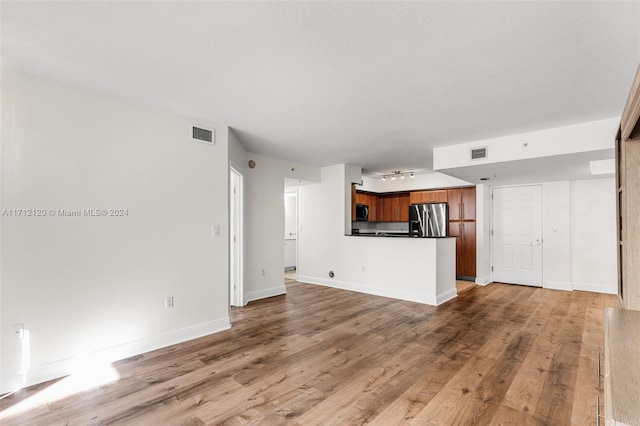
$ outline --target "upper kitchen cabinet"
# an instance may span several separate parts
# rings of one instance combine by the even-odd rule
[[[389,194],[379,196],[379,209],[378,222],[408,222],[409,218],[409,194]]]
[[[410,193],[409,200],[410,204],[431,203],[443,202],[447,202],[447,190],[431,190],[429,191],[414,191]]]
[[[379,207],[380,201],[378,196],[374,194],[367,194],[366,203],[369,207],[369,222],[377,222],[381,221],[380,206]]]
[[[447,190],[447,200],[449,208],[449,219],[453,221],[462,220],[476,220],[476,202],[475,187],[466,187]]]
[[[376,194],[363,192],[359,191],[355,191],[354,201],[355,201],[352,205],[352,220],[356,221],[355,214],[355,204],[360,204],[368,206],[369,210],[368,222],[376,222],[380,221],[379,202],[379,198]]]
[[[398,213],[398,221],[403,222],[409,222],[409,212],[410,198],[409,194],[398,194],[394,199],[393,203],[395,208]]]

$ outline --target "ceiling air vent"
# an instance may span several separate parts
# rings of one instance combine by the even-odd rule
[[[195,141],[200,142],[206,143],[211,145],[215,145],[215,129],[209,129],[199,126],[191,125],[191,139]]]
[[[481,147],[479,148],[472,148],[471,151],[471,155],[470,159],[472,160],[485,159],[487,158],[487,147]]]

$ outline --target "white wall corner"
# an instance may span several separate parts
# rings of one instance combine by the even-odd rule
[[[475,282],[476,284],[481,286],[485,286],[491,283],[492,282],[491,277],[476,277]]]
[[[212,321],[199,324],[152,337],[129,342],[91,352],[84,357],[102,363],[111,363],[166,347],[212,334],[229,329],[231,326],[229,316]],[[23,387],[30,386],[73,374],[78,366],[78,358],[66,358],[31,367],[25,376],[15,372],[0,376],[0,393],[4,393],[14,391]]]
[[[287,293],[286,288],[283,283],[283,285],[269,288],[250,292],[246,293],[244,299],[245,304],[248,304],[250,302],[262,299],[283,295]]]
[[[543,288],[548,289],[571,291],[574,289],[572,283],[570,282],[552,281],[546,280],[544,283]]]
[[[455,288],[450,290],[449,290],[441,294],[437,295],[436,306],[438,306],[452,299],[457,297],[457,289]]]

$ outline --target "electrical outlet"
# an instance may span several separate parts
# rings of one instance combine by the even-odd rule
[[[265,276],[265,269],[262,269],[261,271],[261,275],[264,276]]]
[[[24,324],[12,324],[11,327],[11,331],[13,336],[17,339],[22,340],[24,336]]]
[[[170,296],[165,298],[165,308],[168,309],[173,308],[174,306],[174,300],[173,296]]]
[[[361,271],[364,272],[366,272],[366,268],[363,264],[361,267]]]

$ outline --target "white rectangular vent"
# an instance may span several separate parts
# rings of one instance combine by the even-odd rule
[[[473,160],[482,159],[486,159],[487,157],[487,147],[483,147],[479,148],[472,148],[471,151],[471,155],[470,159]]]
[[[215,131],[212,129],[208,129],[196,126],[192,126],[192,130],[191,137],[194,140],[201,142],[207,143],[213,145],[215,144]]]

